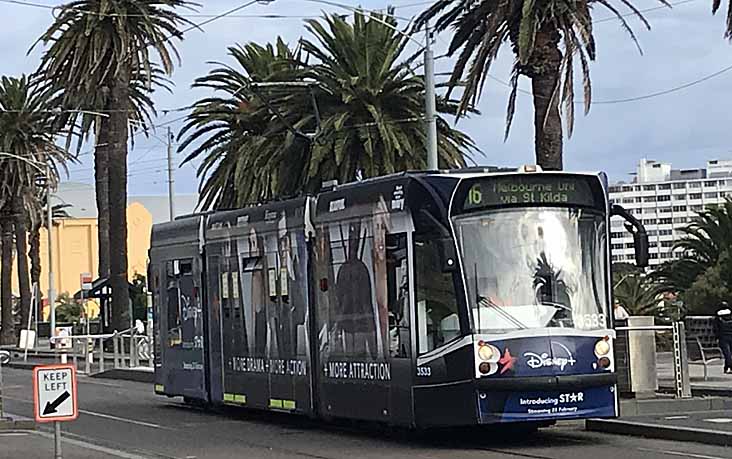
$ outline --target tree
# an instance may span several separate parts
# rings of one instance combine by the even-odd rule
[[[68,158],[64,151],[57,147],[54,140],[59,131],[59,126],[53,112],[55,94],[25,76],[19,78],[3,77],[0,81],[0,153],[0,217],[2,221],[2,280],[0,284],[0,305],[3,309],[3,321],[0,345],[14,342],[14,326],[11,310],[11,290],[12,251],[13,241],[17,238],[19,282],[21,289],[21,316],[27,319],[30,305],[30,292],[24,244],[26,235],[25,224],[29,207],[38,204],[33,200],[36,176],[51,173],[47,179],[50,185],[58,181],[59,168],[64,168]]]
[[[284,186],[276,179],[277,171],[268,160],[272,150],[285,141],[280,122],[260,97],[245,89],[253,83],[267,83],[298,80],[301,71],[296,52],[291,51],[279,37],[276,44],[263,46],[253,43],[228,49],[230,56],[235,59],[238,69],[222,63],[207,75],[196,79],[192,87],[212,89],[225,95],[221,97],[206,97],[196,102],[193,110],[179,135],[179,139],[186,137],[179,147],[179,151],[184,151],[201,140],[185,159],[184,163],[203,156],[203,160],[198,169],[198,175],[201,179],[199,206],[205,209],[214,208],[230,208],[270,198],[279,193],[288,193],[297,186]],[[296,172],[297,165],[290,168]],[[275,132],[273,124],[278,125]]]
[[[170,42],[171,38],[182,39],[180,24],[192,24],[180,16],[174,9],[194,6],[188,0],[75,0],[61,9],[54,22],[38,41],[51,45],[43,56],[39,72],[56,88],[75,88],[62,98],[66,107],[103,107],[108,116],[105,122],[97,124],[96,140],[107,140],[98,152],[100,161],[94,165],[99,188],[97,198],[100,214],[109,208],[109,266],[112,291],[112,327],[123,329],[122,314],[127,309],[129,300],[127,265],[127,224],[126,220],[127,194],[127,151],[130,119],[139,119],[141,111],[153,106],[148,94],[152,89],[157,67],[151,57],[151,50],[157,55],[159,67],[168,75],[172,73],[174,65],[173,59],[179,57],[175,48]],[[143,105],[135,104],[135,93],[143,81]],[[104,197],[104,183],[106,179],[108,187],[106,207]]]
[[[665,291],[664,287],[658,284],[650,277],[638,272],[626,274],[618,283],[614,285],[614,298],[632,315],[657,315],[661,308],[660,305],[663,300],[662,296]]]
[[[11,285],[13,231],[12,218],[6,214],[4,215],[0,214],[0,226],[1,236],[0,245],[0,307],[1,311],[0,334],[0,344],[12,344],[15,339],[15,323],[12,305],[12,283]]]
[[[275,45],[262,46],[254,44],[228,49],[238,64],[236,69],[221,63],[206,76],[196,80],[194,86],[211,88],[221,93],[221,97],[209,97],[199,101],[180,134],[182,152],[201,140],[185,160],[204,157],[198,173],[202,180],[202,208],[239,206],[318,189],[323,181],[337,179],[342,183],[354,181],[357,176],[370,177],[404,170],[425,168],[426,132],[424,128],[424,80],[410,68],[413,60],[403,55],[408,39],[396,30],[396,22],[391,13],[383,15],[355,13],[352,25],[341,16],[329,15],[306,23],[315,41],[301,40],[301,49],[290,50],[280,38]],[[440,167],[462,167],[475,146],[468,136],[450,126],[444,118],[438,117]],[[439,113],[457,114],[457,103],[440,97],[437,106]],[[284,82],[279,89],[271,89],[273,82]],[[271,83],[264,87],[254,83]]]
[[[390,9],[386,15],[355,13],[351,25],[340,15],[326,15],[323,20],[307,20],[307,29],[316,40],[302,40],[303,51],[317,60],[306,69],[305,76],[315,81],[322,93],[318,93],[318,103],[322,105],[321,141],[313,144],[307,179],[311,190],[320,186],[322,179],[336,178],[342,182],[351,182],[360,170],[366,178],[405,170],[425,168],[427,143],[424,116],[425,89],[423,76],[416,74],[410,67],[414,58],[404,58],[403,54],[409,40],[397,29],[397,23]],[[474,148],[471,138],[450,126],[441,116],[437,118],[439,167],[450,168],[465,166],[466,155]],[[439,113],[457,114],[458,104],[439,97],[437,109]]]
[[[424,27],[428,22],[436,20],[434,29],[438,33],[450,28],[455,31],[447,52],[448,56],[458,55],[449,83],[450,90],[464,88],[459,109],[461,114],[475,105],[480,97],[485,81],[501,47],[508,42],[515,57],[510,83],[511,89],[508,103],[506,123],[506,138],[509,132],[515,109],[519,78],[522,74],[531,80],[534,109],[535,151],[537,164],[548,170],[558,170],[563,168],[562,149],[563,138],[560,107],[564,113],[568,134],[571,138],[574,121],[574,58],[578,55],[582,74],[585,113],[589,112],[591,101],[591,86],[589,64],[596,56],[596,45],[592,27],[591,7],[596,5],[603,6],[615,16],[637,45],[636,37],[623,15],[609,0],[591,1],[549,0],[545,1],[521,0],[496,1],[492,0],[438,0],[435,4],[420,15],[415,22],[414,30]],[[651,26],[629,0],[620,0],[649,30]]]
[[[730,39],[732,38],[732,2],[729,2],[727,11],[726,18],[725,38]],[[716,14],[718,10],[721,5],[721,0],[712,0],[712,14]]]
[[[56,306],[55,310],[58,323],[77,323],[84,315],[84,309],[80,301],[75,300],[68,292],[63,292],[58,297],[56,301]]]
[[[732,303],[732,258],[729,251],[725,251],[720,256],[716,263],[708,268],[694,280],[690,287],[683,292],[682,297],[688,308],[693,314],[700,315],[714,315],[719,309],[719,305],[723,300]]]
[[[722,205],[708,208],[698,213],[687,226],[680,230],[684,235],[681,240],[674,245],[673,250],[683,252],[680,259],[664,263],[653,275],[657,280],[665,285],[669,290],[682,291],[689,289],[698,277],[717,264],[722,253],[732,253],[732,197],[728,197]]]

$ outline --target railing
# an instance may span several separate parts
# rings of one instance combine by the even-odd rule
[[[107,360],[111,357],[112,363],[111,367],[115,369],[124,368],[153,367],[152,345],[149,336],[139,333],[135,327],[123,331],[106,334],[98,334],[76,335],[50,338],[50,341],[60,344],[71,342],[70,347],[60,348],[56,345],[56,353],[70,356],[73,364],[81,374],[91,374],[96,369],[97,373],[107,370]],[[111,341],[112,347],[111,353],[104,348]],[[83,370],[79,364],[83,363]]]
[[[618,331],[638,332],[649,331],[665,333],[670,331],[672,335],[673,366],[674,380],[674,388],[676,398],[688,398],[692,397],[691,390],[688,356],[687,355],[685,324],[682,322],[673,322],[672,325],[624,326],[616,327]],[[657,378],[657,368],[654,367],[653,370]],[[656,353],[655,342],[652,351]]]

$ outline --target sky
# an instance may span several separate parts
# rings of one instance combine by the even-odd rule
[[[643,55],[607,9],[597,5],[593,11],[597,58],[591,65],[594,104],[586,117],[577,106],[574,136],[564,143],[565,170],[603,170],[614,180],[628,180],[642,157],[671,163],[676,168],[704,167],[709,159],[732,159],[731,130],[728,108],[732,103],[732,70],[706,79],[732,65],[732,45],[723,37],[725,10],[712,17],[710,0],[671,0],[672,9],[660,8],[644,13],[653,28],[649,31],[634,17],[627,18],[638,37]],[[349,13],[343,9],[306,0],[276,0],[267,5],[256,4],[186,35],[184,41],[177,45],[183,60],[171,79],[176,84],[172,93],[160,91],[153,96],[160,115],[156,122],[165,123],[186,114],[175,110],[190,104],[208,93],[189,88],[195,78],[207,74],[213,62],[233,63],[227,55],[227,47],[252,42],[264,43],[274,41],[278,35],[293,44],[301,37],[309,36],[303,25],[303,17],[314,17],[324,12]],[[516,113],[509,138],[504,143],[505,111],[509,90],[507,85],[488,79],[478,107],[482,114],[458,121],[457,126],[472,137],[482,152],[475,157],[477,164],[509,166],[533,163],[533,108],[530,96],[519,94]],[[4,19],[0,34],[0,75],[16,75],[35,71],[42,51],[40,44],[28,53],[35,41],[53,21],[52,9],[18,4],[11,0],[0,0],[0,16]],[[138,136],[129,156],[129,193],[134,194],[167,194],[165,128],[159,128],[150,139]],[[339,0],[346,4],[371,9],[381,9],[393,4],[399,17],[410,18],[429,6],[418,0]],[[184,155],[175,154],[175,193],[196,193],[199,183],[195,164],[180,165]],[[71,165],[68,180],[78,187],[93,189],[92,155],[84,148],[79,163]],[[244,4],[237,0],[197,0],[203,4],[194,14],[215,15]],[[513,56],[506,46],[490,74],[502,82],[508,81]],[[617,100],[642,97],[682,86],[701,79],[705,81],[675,92],[625,103]],[[438,35],[434,55],[442,55],[451,37],[448,31]],[[440,59],[436,65],[437,75],[451,70],[451,59]],[[634,4],[640,9],[650,9],[661,5],[658,1],[638,0]],[[60,6],[61,0],[20,0],[42,6]],[[176,135],[182,124],[175,122],[169,125]],[[522,77],[521,88],[529,90],[528,80]],[[629,12],[616,0],[613,4],[624,13]],[[205,21],[207,17],[190,17],[193,22]],[[273,14],[286,17],[266,18],[261,16]]]

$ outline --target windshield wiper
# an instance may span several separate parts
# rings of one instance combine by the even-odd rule
[[[487,298],[480,295],[478,295],[478,307],[483,306],[490,307],[494,309],[502,316],[518,328],[521,329],[526,329],[529,328],[511,314],[504,309],[503,307],[496,304]]]
[[[477,296],[478,314],[478,321],[480,322],[480,311],[480,306],[484,304],[488,307],[492,307],[498,311],[500,315],[501,315],[509,321],[513,323],[516,327],[520,329],[524,329],[528,328],[517,319],[501,307],[492,302],[485,297],[481,296],[479,292],[477,263],[474,263],[474,269],[475,291]],[[480,323],[479,324],[478,323],[480,329]]]

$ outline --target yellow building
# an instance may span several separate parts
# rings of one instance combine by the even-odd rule
[[[98,276],[97,218],[65,218],[55,220],[52,232],[52,237],[54,272],[54,281],[57,294],[67,293],[73,295],[80,290],[80,274],[90,272],[95,280]],[[146,275],[147,257],[153,220],[151,213],[140,202],[132,202],[127,209],[128,233],[127,241],[128,247],[128,274],[131,281],[136,273]],[[42,270],[40,284],[41,291],[45,294],[48,288],[48,244],[47,233],[44,228],[41,233],[41,244],[40,249]],[[13,285],[13,294],[18,295],[17,275],[16,270],[18,265],[14,262]],[[98,314],[98,305],[89,304],[89,314],[93,317]]]

